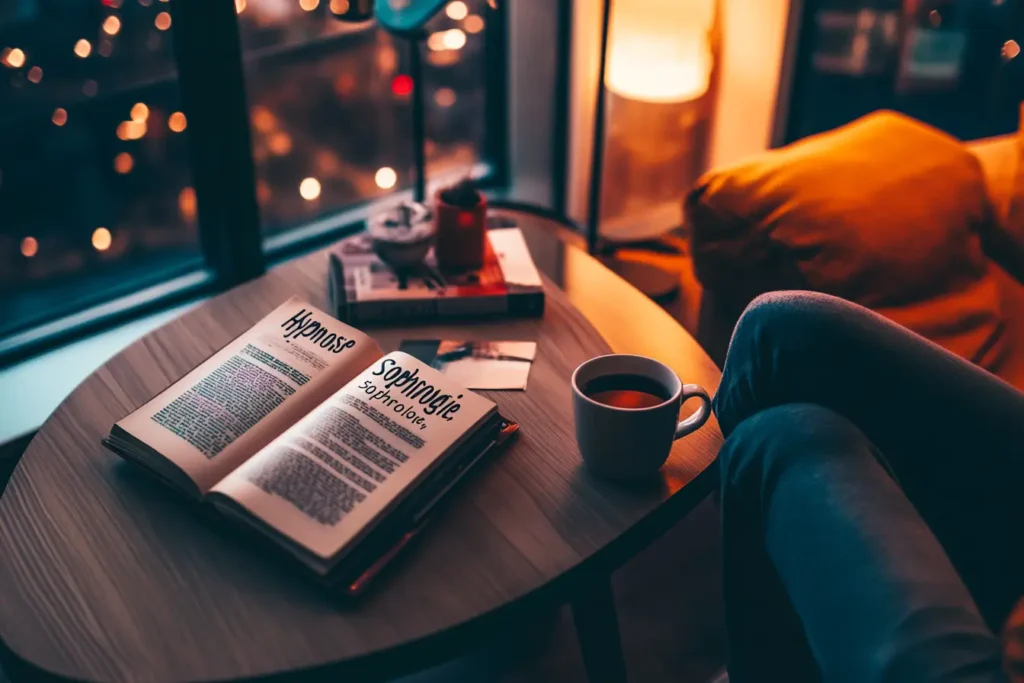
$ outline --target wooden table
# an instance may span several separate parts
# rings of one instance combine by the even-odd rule
[[[645,354],[669,363],[684,380],[716,390],[720,371],[674,319],[582,251],[559,239],[551,224],[524,215],[520,220],[539,266],[547,276],[547,310],[544,319],[370,332],[389,350],[403,338],[537,339],[540,349],[527,392],[489,393],[508,416],[522,423],[521,437],[498,461],[472,478],[425,535],[361,602],[347,606],[332,605],[314,586],[226,528],[213,525],[171,491],[104,450],[99,443],[111,425],[295,293],[325,307],[326,255],[321,252],[289,263],[213,299],[130,346],[83,382],[46,422],[20,462],[0,502],[0,630],[4,667],[13,679],[45,673],[60,677],[95,680],[221,680],[303,672],[313,676],[381,678],[419,669],[445,659],[512,624],[523,626],[536,611],[570,601],[590,680],[623,680],[625,675],[609,581],[609,573],[660,535],[708,494],[721,436],[715,421],[676,444],[659,480],[630,489],[596,480],[582,469],[573,436],[569,375],[578,362],[609,351]]]

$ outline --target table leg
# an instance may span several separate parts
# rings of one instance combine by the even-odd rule
[[[618,626],[613,594],[609,576],[605,575],[593,579],[577,594],[571,604],[573,619],[589,683],[625,683],[627,679],[626,666]]]

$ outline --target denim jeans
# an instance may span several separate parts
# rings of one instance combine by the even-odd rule
[[[997,633],[1024,586],[1024,395],[999,379],[866,309],[823,294],[785,292],[762,296],[747,309],[735,328],[714,408],[726,440],[720,456],[726,611],[731,681],[967,682],[1004,680]]]

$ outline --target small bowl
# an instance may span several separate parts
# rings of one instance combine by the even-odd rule
[[[406,269],[416,267],[423,262],[434,243],[436,232],[430,212],[424,205],[416,203],[405,203],[394,208],[371,217],[368,226],[368,231],[372,240],[372,248],[379,258],[394,269]]]

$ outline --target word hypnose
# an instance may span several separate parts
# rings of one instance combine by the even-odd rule
[[[355,346],[356,341],[329,331],[325,325],[312,318],[312,312],[303,308],[280,326],[285,328],[284,339],[290,339],[307,338],[312,342],[336,354]]]

